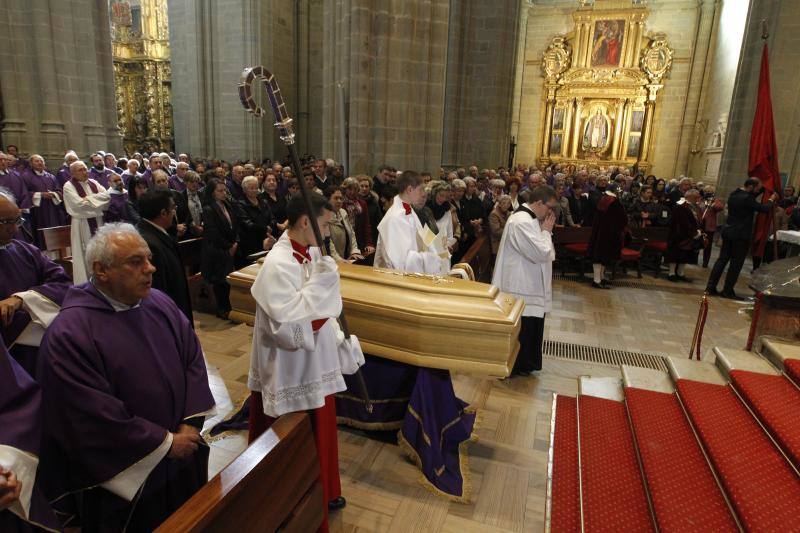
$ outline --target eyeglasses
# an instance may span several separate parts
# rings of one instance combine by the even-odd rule
[[[18,217],[14,219],[0,219],[0,225],[14,225],[18,227],[20,227],[24,225],[25,219],[21,216]]]

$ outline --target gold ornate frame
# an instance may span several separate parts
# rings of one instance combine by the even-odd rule
[[[581,7],[573,13],[574,28],[571,33],[554,37],[543,55],[544,98],[538,163],[543,164],[554,162],[593,165],[636,165],[643,171],[649,170],[654,116],[665,76],[671,68],[673,53],[664,34],[645,35],[645,25],[649,12],[643,5],[626,4],[617,0],[598,0],[594,5]],[[608,125],[604,146],[586,148],[584,141],[587,122],[599,108]],[[620,59],[613,65],[593,65],[592,56],[597,28],[602,32],[608,56],[611,41]],[[610,28],[609,21],[621,23],[622,38],[615,42],[616,33]],[[563,114],[563,122],[553,121]]]

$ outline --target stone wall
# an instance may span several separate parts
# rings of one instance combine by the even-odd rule
[[[519,0],[488,2],[481,0],[451,1],[446,81],[442,165],[455,167],[475,164],[481,167],[495,167],[507,164],[511,125],[511,112],[520,4]]]
[[[0,48],[0,95],[3,112],[0,130],[3,145],[17,144],[23,154],[41,153],[48,161],[48,167],[57,168],[67,149],[75,149],[82,158],[97,150],[109,150],[119,153],[122,148],[122,140],[117,123],[107,2],[87,0],[7,0],[0,4],[0,33],[5,37]]]
[[[766,18],[769,35],[772,99],[780,172],[788,174],[790,182],[797,184],[800,167],[800,94],[797,90],[800,77],[800,24],[800,3],[793,0],[752,0],[745,30],[744,41],[733,93],[727,137],[722,158],[720,174],[720,194],[727,194],[740,185],[746,177],[748,167],[750,134],[756,105],[763,42],[761,38],[762,28],[761,21]]]

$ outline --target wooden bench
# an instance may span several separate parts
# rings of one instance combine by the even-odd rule
[[[658,277],[661,270],[661,264],[667,249],[667,242],[669,231],[669,227],[659,226],[655,227],[649,226],[644,228],[631,228],[631,234],[634,245],[640,247],[642,254],[642,262],[645,267],[654,271],[655,277]]]
[[[475,241],[461,258],[458,263],[466,263],[472,268],[476,281],[488,283],[491,282],[493,267],[494,267],[490,241],[489,236],[484,233],[478,236]]]
[[[555,227],[553,233],[553,243],[556,250],[556,261],[561,271],[562,276],[565,275],[568,266],[573,265],[578,273],[583,277],[585,270],[585,266],[588,261],[586,257],[588,246],[592,231],[591,227]]]
[[[320,470],[310,421],[307,413],[292,413],[281,417],[237,458],[204,486],[157,529],[157,533],[214,532],[246,533],[255,532],[314,532],[322,523],[325,503],[319,477]]]
[[[68,275],[72,276],[71,238],[71,226],[67,225],[65,226],[58,226],[39,229],[45,249],[44,251],[53,253],[57,256],[53,260],[64,268]]]

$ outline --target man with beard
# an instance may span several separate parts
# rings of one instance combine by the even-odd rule
[[[108,188],[108,179],[112,172],[110,169],[106,168],[103,155],[100,153],[96,153],[91,155],[91,162],[92,166],[89,172],[89,178],[99,183],[103,188]]]
[[[91,282],[72,287],[65,297],[62,310],[47,330],[40,349],[44,418],[44,431],[41,463],[44,492],[64,511],[73,510],[83,531],[152,531],[206,482],[208,449],[198,433],[206,417],[215,410],[201,347],[189,322],[166,294],[151,288],[153,269],[147,244],[130,224],[109,224],[100,228],[87,247],[86,257],[91,269]]]

